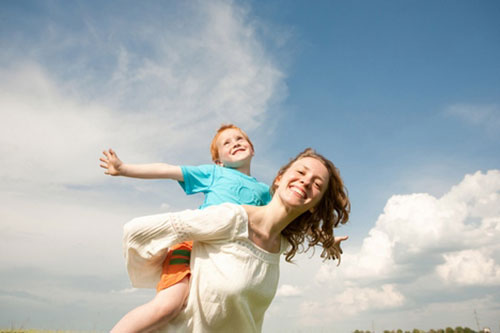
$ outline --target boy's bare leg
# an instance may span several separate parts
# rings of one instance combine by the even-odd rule
[[[113,333],[151,332],[164,326],[177,315],[182,309],[185,303],[189,290],[189,277],[185,277],[184,279],[172,286],[157,293],[153,300],[134,309],[128,313],[115,325],[111,331]]]

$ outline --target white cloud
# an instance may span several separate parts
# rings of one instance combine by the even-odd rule
[[[478,250],[464,250],[457,253],[444,254],[445,263],[437,267],[436,270],[438,274],[444,281],[454,283],[461,285],[500,285],[500,265],[496,264],[494,259],[484,254]]]
[[[276,296],[279,297],[293,297],[302,295],[302,291],[298,287],[291,285],[287,284],[283,284],[277,291]]]
[[[479,172],[465,176],[463,180],[440,198],[437,198],[425,193],[393,196],[389,199],[381,215],[358,251],[351,251],[343,256],[342,263],[338,268],[331,265],[322,265],[316,276],[316,280],[320,285],[325,286],[335,295],[335,304],[344,309],[346,314],[353,315],[360,312],[390,306],[416,306],[419,295],[431,294],[445,302],[456,286],[481,289],[500,284],[500,246],[498,242],[500,235],[500,170],[491,170],[485,173]],[[468,291],[474,295],[473,289]]]
[[[348,288],[339,295],[335,297],[336,302],[343,311],[349,313],[356,313],[370,308],[381,309],[401,306],[404,302],[404,296],[398,291],[396,289],[394,285],[384,284],[379,289],[373,288]]]
[[[466,175],[461,183],[455,186],[441,199],[451,204],[454,202],[465,206],[470,217],[475,218],[483,218],[498,217],[500,214],[500,205],[498,205],[500,198],[500,170],[490,170],[484,174],[479,171],[471,175]]]
[[[128,294],[137,293],[139,289],[135,288],[124,288],[126,289],[122,289],[117,291],[112,290],[111,292],[113,293],[124,294]]]
[[[500,229],[495,221],[500,217],[500,170],[491,170],[485,174],[478,172],[472,175],[467,175],[461,183],[453,188],[439,199],[427,194],[395,195],[389,199],[375,226],[364,240],[359,253],[345,255],[342,264],[346,266],[341,270],[346,277],[351,278],[383,279],[392,278],[402,274],[430,253],[446,253],[450,250],[458,250],[470,247],[479,247],[497,244],[495,240],[500,234]],[[341,271],[325,266],[319,272],[318,279],[325,280]]]
[[[60,183],[83,183],[96,179],[96,162],[99,152],[98,147],[109,142],[114,133],[123,131],[114,129],[111,110],[92,103],[79,103],[74,99],[64,95],[57,85],[39,65],[27,64],[20,67],[0,70],[0,108],[2,112],[2,121],[0,127],[0,157],[3,167],[0,172],[1,180],[17,180],[48,184],[55,182]]]
[[[367,288],[349,287],[340,293],[323,299],[320,301],[306,301],[301,304],[300,309],[300,320],[304,326],[312,326],[327,322],[334,322],[339,319],[354,315],[369,309],[388,309],[398,307],[404,304],[405,298],[396,288],[393,284],[385,284],[377,288]]]

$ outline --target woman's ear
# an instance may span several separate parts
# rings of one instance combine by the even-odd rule
[[[276,187],[279,186],[279,183],[281,179],[281,175],[278,175],[275,179],[273,186],[274,184]]]
[[[275,194],[277,189],[279,186],[281,178],[281,175],[278,175],[275,179],[271,187],[271,191],[273,194],[273,195]]]

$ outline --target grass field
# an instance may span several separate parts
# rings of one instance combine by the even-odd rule
[[[0,333],[103,333],[107,331],[95,331],[88,330],[90,331],[72,330],[49,330],[29,329],[6,329],[0,328]]]

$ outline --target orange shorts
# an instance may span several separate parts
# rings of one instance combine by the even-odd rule
[[[171,247],[163,264],[161,278],[156,288],[158,292],[167,288],[179,282],[187,276],[190,276],[190,257],[193,241],[187,241],[175,245]]]

